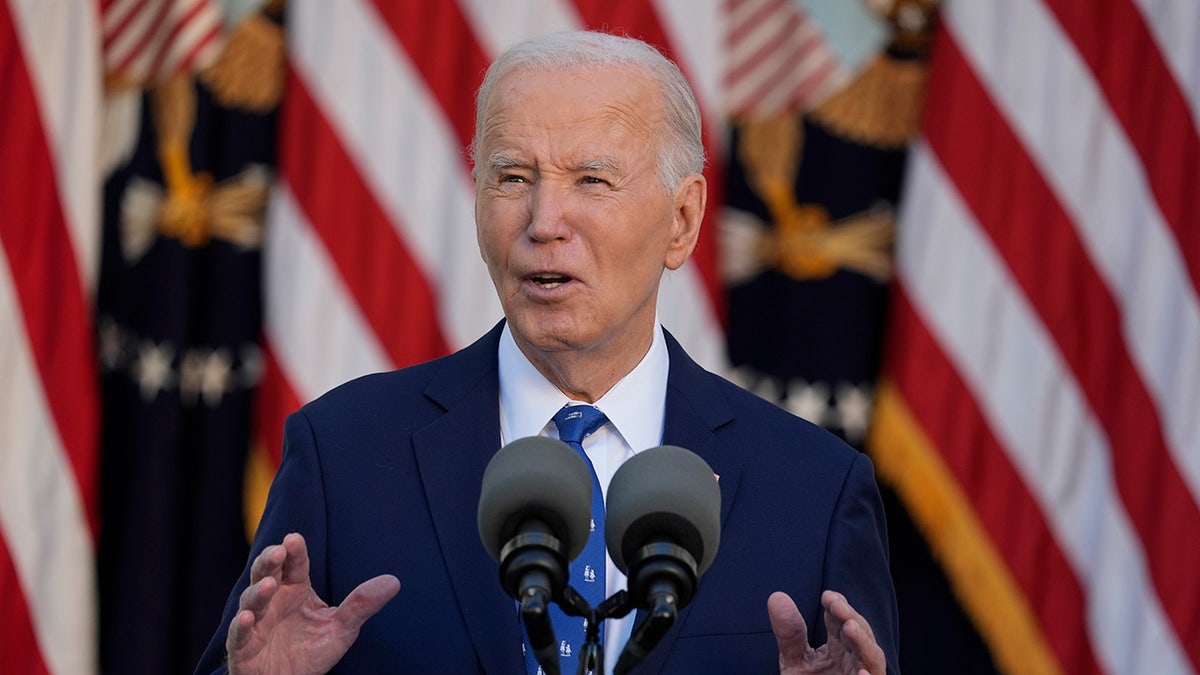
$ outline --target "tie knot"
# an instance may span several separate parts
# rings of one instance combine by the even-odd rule
[[[561,441],[582,445],[583,439],[593,433],[607,422],[607,417],[598,409],[589,405],[578,405],[574,406],[565,406],[555,414],[554,419]]]

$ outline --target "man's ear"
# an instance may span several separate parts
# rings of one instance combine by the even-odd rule
[[[685,178],[675,192],[671,234],[664,265],[668,269],[675,270],[681,267],[691,254],[697,243],[707,199],[707,185],[705,177],[699,174],[692,174]]]

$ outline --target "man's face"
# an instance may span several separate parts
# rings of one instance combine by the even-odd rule
[[[664,267],[674,270],[684,263],[695,243],[705,199],[703,177],[691,176],[673,192],[665,191],[657,171],[663,123],[661,97],[649,76],[630,67],[591,67],[546,73],[518,69],[498,80],[487,102],[476,162],[476,224],[480,249],[517,342],[531,359],[538,361],[538,354],[571,351],[614,357],[616,364],[642,358],[652,338],[657,290]]]

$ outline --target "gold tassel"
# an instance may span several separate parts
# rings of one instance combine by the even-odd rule
[[[246,249],[261,247],[263,236],[263,226],[270,183],[268,171],[264,167],[255,165],[248,168],[230,180],[223,181],[212,193],[208,206],[211,221],[210,225],[213,237],[228,241]]]
[[[738,157],[745,168],[748,180],[757,193],[771,206],[772,199],[784,198],[781,192],[786,193],[786,201],[791,201],[791,189],[797,174],[803,142],[803,127],[797,114],[784,112],[769,117],[745,119],[738,123],[740,136],[737,148]]]
[[[196,99],[193,80],[189,75],[177,75],[155,88],[151,95],[152,114],[158,141],[158,154],[167,190],[167,197],[159,208],[159,229],[164,235],[176,238],[189,247],[203,246],[209,239],[208,212],[205,202],[214,182],[208,174],[195,175],[191,170],[188,146],[195,123]]]
[[[225,107],[239,108],[258,113],[265,113],[277,107],[282,97],[286,75],[286,48],[282,28],[267,17],[256,13],[244,20],[229,38],[223,51],[214,63],[200,72],[199,78],[213,93],[217,101]]]
[[[904,148],[919,130],[921,106],[927,73],[926,66],[921,62],[899,60],[883,55],[876,57],[850,85],[833,95],[810,113],[810,119],[837,134],[858,143],[887,150]]]
[[[929,51],[936,22],[939,0],[893,0],[876,4],[871,8],[892,26],[893,36],[885,53],[876,56],[847,87],[826,100],[811,113],[810,119],[837,134],[860,144],[891,150],[904,148],[918,132],[927,71],[925,59]]]

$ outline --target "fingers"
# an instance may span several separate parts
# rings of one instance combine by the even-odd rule
[[[767,608],[771,626],[776,638],[780,654],[781,667],[802,662],[809,648],[807,636],[807,626],[793,599],[784,592],[775,592],[768,599]]]
[[[256,619],[265,611],[280,585],[274,576],[268,576],[251,585],[244,589],[239,599],[239,612],[247,610],[253,613]]]
[[[231,623],[227,636],[226,651],[231,654],[245,646],[249,641],[255,625],[260,619],[280,586],[279,573],[283,560],[284,552],[281,546],[271,546],[264,550],[254,561],[251,568],[251,577],[253,581],[239,596],[239,609]]]
[[[286,558],[283,562],[282,573],[282,582],[286,584],[301,583],[307,583],[309,578],[310,563],[306,543],[302,535],[293,532],[285,536],[281,546],[288,552]]]
[[[347,630],[357,631],[365,621],[378,612],[388,602],[397,595],[400,589],[400,581],[394,575],[386,574],[364,581],[349,594],[337,609],[337,618]]]
[[[239,610],[232,621],[228,631],[226,643],[226,653],[232,656],[247,645],[253,633],[253,627],[256,619],[254,612],[247,610]]]
[[[886,669],[886,660],[869,624],[863,616],[855,610],[841,593],[827,590],[822,595],[822,604],[825,608],[825,621],[830,644],[839,643],[842,649],[857,654],[866,673],[883,673]]]
[[[281,544],[266,546],[251,564],[250,583],[239,597],[239,609],[231,623],[227,639],[227,650],[232,652],[246,645],[253,633],[254,626],[262,617],[278,590],[288,577],[294,577],[296,569],[302,569],[307,575],[308,563],[306,547],[302,535],[293,533],[286,536]]]
[[[281,544],[266,546],[255,559],[251,566],[250,582],[253,584],[267,577],[274,577],[282,584],[305,583],[309,578],[310,563],[306,543],[302,535],[298,533],[290,533],[284,537]]]
[[[261,620],[280,586],[278,580],[273,576],[266,576],[244,590],[239,599],[239,609],[231,623],[227,636],[226,647],[227,653],[232,654],[244,647],[251,639],[256,625]]]
[[[279,572],[287,554],[286,549],[280,545],[271,545],[264,548],[251,564],[250,584],[255,583],[268,576],[279,578]]]

